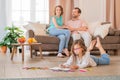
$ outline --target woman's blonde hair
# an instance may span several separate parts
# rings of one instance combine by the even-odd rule
[[[82,53],[83,51],[83,55],[84,55],[87,49],[87,48],[84,43],[83,39],[78,39],[80,40],[75,40],[73,44],[72,45],[71,50],[71,54],[75,55],[74,50],[74,46],[77,44],[83,49]]]
[[[57,5],[54,10],[54,15],[56,15],[56,9],[58,6],[61,10],[61,12],[60,16],[63,15],[63,9],[61,5]]]

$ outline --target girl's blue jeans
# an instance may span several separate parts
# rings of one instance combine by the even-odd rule
[[[99,58],[95,56],[91,55],[91,58],[95,61],[97,65],[106,65],[110,64],[110,59],[108,54],[106,53],[104,54],[102,54],[100,58]]]

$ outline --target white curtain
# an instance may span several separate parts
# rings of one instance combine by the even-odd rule
[[[79,2],[81,1],[77,0],[74,0],[74,7],[79,7]]]
[[[11,12],[10,11],[11,7],[10,9],[10,4],[11,0],[0,0],[0,29],[1,27],[0,32],[0,42],[1,40],[4,36],[6,32],[5,32],[4,28],[6,28],[4,27],[10,25],[11,21],[10,19],[12,18],[10,18]]]

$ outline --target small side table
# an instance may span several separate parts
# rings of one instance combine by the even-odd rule
[[[24,63],[24,46],[30,46],[30,55],[32,59],[32,46],[34,45],[39,47],[40,54],[40,58],[43,58],[42,54],[42,50],[41,45],[43,43],[30,43],[32,44],[26,43],[14,43],[10,45],[14,46],[11,48],[13,48],[11,56],[11,60],[13,60],[13,57],[15,53],[15,50],[16,46],[22,46],[22,60]]]

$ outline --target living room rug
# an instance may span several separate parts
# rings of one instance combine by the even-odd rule
[[[97,76],[93,77],[68,77],[54,78],[10,78],[2,79],[4,78],[0,79],[1,80],[120,80],[120,76]]]

